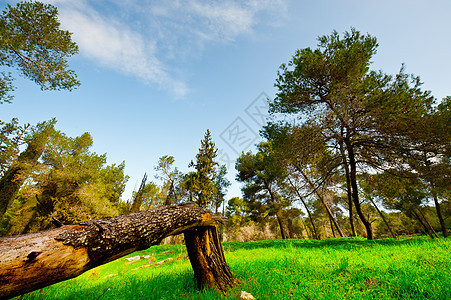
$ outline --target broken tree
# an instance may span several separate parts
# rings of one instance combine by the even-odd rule
[[[188,204],[165,206],[150,210],[112,218],[108,218],[86,222],[75,225],[66,225],[50,230],[25,235],[0,238],[0,298],[8,298],[47,286],[77,276],[90,269],[126,255],[137,250],[145,249],[153,245],[159,244],[165,237],[185,232],[185,238],[188,252],[198,285],[208,285],[224,292],[239,281],[232,276],[228,266],[225,261],[222,248],[217,236],[215,221],[223,217],[213,215],[204,209]]]

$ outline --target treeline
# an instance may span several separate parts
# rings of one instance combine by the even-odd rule
[[[0,236],[35,232],[66,224],[73,224],[95,219],[110,217],[181,202],[191,201],[202,207],[218,212],[223,203],[230,183],[225,177],[227,170],[215,161],[217,150],[211,138],[210,131],[206,132],[195,160],[189,164],[194,170],[183,175],[174,165],[174,156],[162,156],[154,168],[157,174],[154,181],[148,179],[145,175],[138,190],[134,192],[131,199],[121,199],[128,177],[124,174],[125,163],[108,165],[106,161],[106,154],[101,155],[90,151],[93,141],[89,132],[74,138],[68,136],[54,128],[55,120],[41,123],[34,127],[18,125],[16,119],[1,128],[2,136],[0,179]],[[20,152],[21,147],[26,146],[24,150]]]
[[[125,163],[106,165],[106,154],[100,155],[89,150],[93,142],[90,134],[86,133],[74,138],[69,137],[54,128],[55,119],[30,128],[22,137],[24,128],[20,126],[13,128],[11,123],[3,125],[2,133],[8,132],[2,137],[0,180],[0,202],[1,212],[0,235],[19,234],[47,229],[63,224],[72,224],[103,217],[114,216],[124,213],[127,209],[127,204],[120,201],[128,178],[124,173]],[[22,152],[18,152],[22,145],[26,146]]]
[[[281,65],[275,85],[278,91],[274,100],[269,101],[271,120],[260,132],[265,141],[258,145],[256,153],[243,153],[236,162],[237,179],[243,183],[243,198],[229,201],[228,213],[242,224],[249,220],[260,222],[273,216],[282,238],[302,236],[317,239],[328,236],[366,236],[369,240],[378,237],[421,232],[437,238],[439,230],[447,238],[451,222],[450,183],[451,117],[450,119],[451,97],[438,101],[427,91],[422,91],[420,78],[405,73],[404,67],[394,76],[370,69],[371,60],[378,46],[376,38],[353,29],[341,36],[336,32],[318,38],[319,48],[313,50],[308,48],[298,50],[289,62]],[[299,222],[295,228],[292,222]]]

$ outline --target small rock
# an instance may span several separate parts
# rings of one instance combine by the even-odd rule
[[[245,291],[241,291],[240,298],[238,299],[243,300],[254,300],[255,298],[249,293]]]
[[[168,258],[166,259],[155,263],[154,265],[158,265],[158,266],[163,264],[163,263],[172,261],[174,259],[172,258]]]
[[[132,271],[137,270],[143,268],[147,268],[153,266],[151,265],[145,265],[132,269]]]
[[[157,262],[153,264],[144,265],[133,269],[131,270],[137,270],[142,268],[146,268],[154,266],[160,266],[166,262],[169,262],[173,260],[173,258],[167,258],[167,259]]]
[[[141,258],[139,255],[137,256],[126,258],[126,260],[130,262],[135,261],[137,261],[141,259]]]

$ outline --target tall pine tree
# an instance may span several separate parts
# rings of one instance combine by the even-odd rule
[[[211,138],[211,134],[208,128],[201,143],[201,146],[197,155],[196,156],[196,164],[191,160],[190,167],[195,167],[196,172],[190,176],[190,185],[192,200],[196,202],[198,206],[205,208],[209,207],[212,204],[214,196],[216,193],[215,181],[216,175],[216,166],[219,164],[214,160],[217,156],[217,150],[214,143]]]

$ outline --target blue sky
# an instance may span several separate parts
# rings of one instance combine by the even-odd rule
[[[392,74],[398,73],[402,63],[406,63],[406,71],[420,76],[426,89],[439,99],[451,94],[451,17],[451,1],[385,0],[370,1],[356,0],[331,0],[309,1],[277,0],[209,1],[205,0],[167,1],[135,0],[45,0],[58,7],[63,28],[71,31],[81,52],[70,60],[71,68],[75,70],[82,85],[74,91],[42,91],[30,81],[19,78],[15,83],[17,88],[13,103],[0,105],[0,120],[6,120],[17,116],[21,122],[33,124],[56,117],[58,129],[73,137],[89,131],[94,139],[93,152],[107,153],[108,163],[126,162],[126,173],[131,176],[123,199],[128,199],[146,171],[154,181],[154,168],[160,156],[174,155],[176,167],[187,173],[190,160],[194,159],[205,131],[209,128],[220,153],[219,162],[228,166],[230,181],[235,177],[234,163],[237,153],[253,149],[265,112],[265,97],[273,98],[276,91],[273,86],[279,65],[287,62],[297,49],[308,47],[316,48],[318,35],[330,34],[334,29],[341,33],[353,27],[360,31],[378,37],[379,47],[371,67]],[[234,182],[227,197],[240,195],[239,184]],[[0,1],[0,9],[16,1]]]

